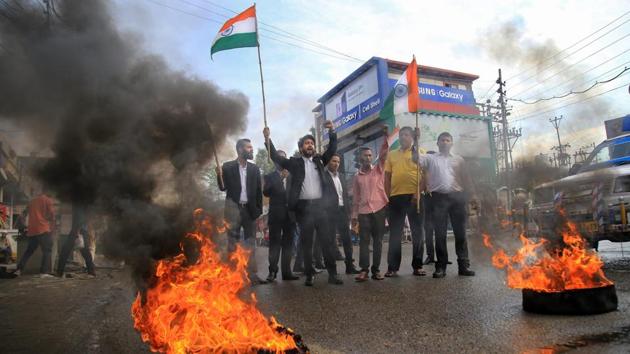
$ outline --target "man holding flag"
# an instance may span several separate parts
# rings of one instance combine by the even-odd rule
[[[399,129],[399,149],[391,151],[388,155],[385,165],[385,190],[389,198],[389,216],[390,236],[388,254],[388,269],[384,277],[396,277],[400,267],[401,259],[401,240],[406,217],[411,227],[413,246],[412,266],[414,275],[425,276],[422,259],[424,244],[422,223],[423,219],[422,210],[417,206],[420,197],[419,188],[422,176],[417,164],[412,161],[412,150],[417,148],[417,137],[411,127],[406,126]],[[417,65],[414,57],[388,97],[380,114],[382,119],[394,123],[396,114],[416,113],[416,126],[417,122],[417,113],[419,109],[419,99],[417,70]]]

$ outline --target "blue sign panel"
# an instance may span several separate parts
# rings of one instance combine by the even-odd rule
[[[419,82],[419,92],[421,99],[444,103],[462,105],[475,105],[475,100],[472,92],[455,88],[433,85]],[[389,82],[392,89],[398,80],[390,79]]]
[[[333,121],[334,128],[338,131],[342,131],[355,124],[364,118],[368,117],[373,114],[378,112],[382,107],[383,103],[380,94],[376,94],[366,101],[361,103],[356,107],[346,112],[341,111],[341,116]]]

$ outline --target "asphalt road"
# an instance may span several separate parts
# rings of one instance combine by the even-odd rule
[[[606,274],[615,282],[619,299],[619,310],[608,314],[581,317],[538,315],[522,312],[520,291],[505,287],[503,273],[494,269],[489,263],[490,253],[481,246],[479,240],[471,240],[472,267],[478,272],[476,277],[459,277],[455,266],[448,269],[446,278],[417,277],[411,274],[409,244],[405,244],[403,250],[405,256],[399,278],[355,283],[352,276],[344,276],[345,284],[341,286],[329,285],[324,272],[317,278],[314,288],[305,287],[302,281],[273,283],[254,287],[262,311],[299,333],[314,353],[402,353],[435,352],[509,353],[538,352],[542,350],[609,353],[630,352],[630,319],[627,314],[630,304],[630,245],[625,244],[623,255],[619,244],[601,242],[600,252],[606,263]],[[133,287],[125,270],[99,269],[97,279],[74,278],[70,279],[42,279],[29,275],[10,280],[0,279],[0,353],[140,353],[149,351],[133,328],[129,309],[134,297]],[[258,252],[259,265],[266,265],[266,248]],[[514,244],[509,236],[503,236],[497,243]],[[452,240],[449,240],[450,252],[454,254]],[[260,277],[266,277],[266,271],[261,268]],[[382,269],[386,268],[384,256]]]

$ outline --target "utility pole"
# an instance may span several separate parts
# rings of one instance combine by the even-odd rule
[[[569,155],[565,153],[566,149],[570,147],[570,144],[562,145],[559,130],[559,126],[560,122],[563,118],[563,114],[559,117],[555,116],[552,120],[550,117],[549,121],[554,127],[556,131],[558,144],[558,145],[554,148],[558,150],[558,165],[561,167],[569,165],[569,162],[567,158]]]
[[[499,76],[496,82],[500,88],[496,91],[499,95],[498,103],[500,104],[500,112],[502,127],[502,142],[504,154],[505,176],[507,191],[507,202],[506,209],[509,213],[511,219],[512,201],[512,196],[511,175],[509,159],[509,152],[508,131],[507,112],[505,99],[506,99],[505,83],[502,79],[502,72],[500,68],[498,71]]]

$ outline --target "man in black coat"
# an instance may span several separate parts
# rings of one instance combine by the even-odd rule
[[[296,280],[300,278],[292,274],[290,267],[293,242],[293,238],[295,227],[295,214],[288,210],[288,188],[290,185],[290,176],[288,170],[284,169],[276,164],[276,170],[264,176],[264,181],[263,194],[269,198],[269,211],[268,215],[269,237],[269,274],[266,280],[270,283],[276,279],[278,271],[278,263],[281,253],[281,268],[283,280]],[[286,158],[286,153],[278,149],[277,154]]]
[[[225,162],[220,170],[217,166],[217,175],[219,190],[226,191],[225,212],[225,219],[229,223],[228,238],[228,251],[233,252],[236,247],[236,243],[240,241],[241,228],[244,234],[245,247],[251,251],[248,267],[249,277],[253,285],[266,283],[257,276],[257,266],[255,256],[256,241],[255,236],[255,221],[262,213],[262,183],[260,169],[254,164],[247,161],[253,159],[253,147],[249,139],[239,139],[236,144],[236,148],[238,156],[236,160]]]
[[[327,150],[321,155],[316,154],[315,145],[315,138],[311,135],[306,135],[297,142],[301,156],[287,159],[278,154],[273,144],[269,139],[270,131],[267,127],[262,131],[268,145],[272,160],[289,171],[291,178],[288,203],[289,210],[295,211],[301,235],[301,243],[306,277],[305,286],[313,286],[315,271],[312,264],[312,254],[314,232],[323,237],[322,244],[326,266],[329,275],[328,282],[332,284],[344,284],[337,273],[330,227],[325,210],[324,192],[325,188],[325,166],[336,151],[337,145],[337,138],[331,122],[327,121],[324,126],[328,129],[329,143]]]
[[[342,241],[344,251],[346,268],[346,274],[360,274],[354,265],[353,260],[353,247],[349,229],[350,225],[348,215],[351,210],[352,205],[349,197],[344,173],[339,172],[339,167],[341,163],[341,158],[339,154],[334,154],[326,166],[326,173],[324,174],[326,181],[326,189],[325,193],[327,201],[327,206],[326,208],[331,225],[335,250],[338,252],[336,240],[336,233],[338,232]]]

